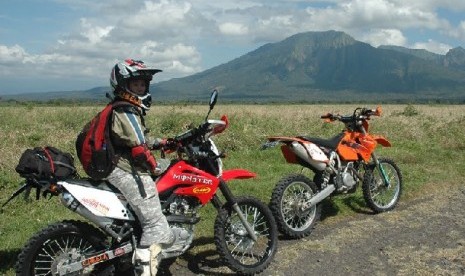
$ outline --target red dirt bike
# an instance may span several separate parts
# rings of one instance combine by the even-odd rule
[[[402,175],[400,169],[393,160],[385,158],[379,158],[373,153],[378,144],[390,148],[390,142],[382,136],[369,133],[368,121],[372,116],[381,116],[381,107],[374,110],[365,108],[356,108],[351,116],[334,115],[329,113],[320,117],[328,122],[339,121],[345,124],[345,129],[339,134],[329,139],[302,136],[294,137],[268,137],[268,142],[263,145],[263,149],[282,143],[281,150],[287,162],[301,165],[302,169],[307,168],[314,172],[313,181],[301,173],[286,176],[279,181],[273,191],[269,206],[278,224],[278,229],[284,234],[291,238],[300,238],[310,234],[321,215],[321,201],[332,195],[355,192],[360,181],[362,184],[363,196],[368,206],[376,213],[392,210],[398,202],[401,194],[402,186]]]
[[[216,102],[218,92],[214,91],[210,101],[210,109],[204,123],[173,138],[174,144],[167,150],[177,153],[177,157],[161,175],[155,179],[164,213],[176,238],[172,246],[162,250],[162,258],[170,258],[179,256],[188,250],[193,241],[195,225],[200,219],[198,212],[199,208],[211,202],[218,212],[214,225],[214,241],[220,256],[225,265],[237,273],[244,274],[254,274],[264,271],[272,260],[277,250],[277,227],[273,216],[267,205],[253,197],[235,197],[227,185],[227,181],[235,179],[245,179],[255,177],[254,173],[242,169],[222,170],[222,157],[211,137],[224,131],[229,124],[226,115],[220,120],[206,120]],[[135,272],[132,256],[141,233],[141,229],[138,220],[122,195],[106,181],[97,182],[87,179],[68,179],[54,183],[29,177],[24,184],[8,201],[22,192],[32,187],[46,193],[59,196],[63,204],[94,224],[69,220],[53,224],[34,235],[27,243],[20,253],[15,267],[18,275],[111,275],[115,272],[123,271],[126,276]],[[224,204],[218,195],[218,190],[223,194]]]

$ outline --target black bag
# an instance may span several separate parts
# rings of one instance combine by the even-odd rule
[[[70,153],[63,152],[56,148],[48,146],[46,147],[37,147],[33,149],[27,149],[21,156],[18,164],[15,169],[22,177],[33,177],[42,180],[47,180],[52,179],[59,180],[63,180],[72,176],[76,176],[76,169],[74,165],[74,159]]]

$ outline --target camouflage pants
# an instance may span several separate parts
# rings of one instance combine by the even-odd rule
[[[172,242],[174,238],[167,221],[166,218],[162,212],[159,197],[152,178],[148,175],[140,175],[136,173],[130,173],[116,167],[113,171],[107,178],[108,181],[118,189],[124,196],[136,214],[141,224],[142,230],[143,231],[139,246],[143,247],[147,247],[153,244],[168,244]],[[140,194],[142,186],[145,193]]]

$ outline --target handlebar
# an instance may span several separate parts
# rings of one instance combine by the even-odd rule
[[[192,140],[199,137],[204,137],[208,134],[214,135],[223,132],[227,127],[229,123],[227,118],[224,114],[220,120],[208,120],[203,123],[197,127],[190,129],[185,132],[178,135],[173,138],[173,140],[179,143],[183,144]]]
[[[356,108],[353,113],[353,114],[348,116],[344,116],[337,114],[327,113],[319,118],[324,119],[329,122],[332,122],[337,120],[346,123],[357,121],[369,120],[371,116],[381,116],[381,108],[379,105],[376,109],[360,108]]]
[[[224,153],[214,154],[208,151],[203,151],[196,146],[208,141],[211,136],[222,132],[228,127],[228,119],[224,114],[220,120],[207,120],[197,127],[194,127],[182,133],[171,138],[160,141],[155,145],[154,144],[153,149],[158,149],[162,151],[162,154],[176,151],[179,153],[184,153],[191,158],[196,159],[211,158],[215,159],[224,157]]]

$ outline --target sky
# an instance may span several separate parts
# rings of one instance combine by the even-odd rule
[[[465,0],[457,0],[248,0],[98,0],[0,0],[0,95],[36,92],[86,90],[96,87],[109,86],[109,75],[114,64],[127,58],[142,60],[148,65],[164,70],[155,77],[155,82],[191,75],[230,61],[258,48],[264,44],[278,42],[292,35],[303,32],[336,30],[344,32],[356,39],[376,47],[380,45],[394,45],[426,50],[445,55],[450,48],[465,47]]]

